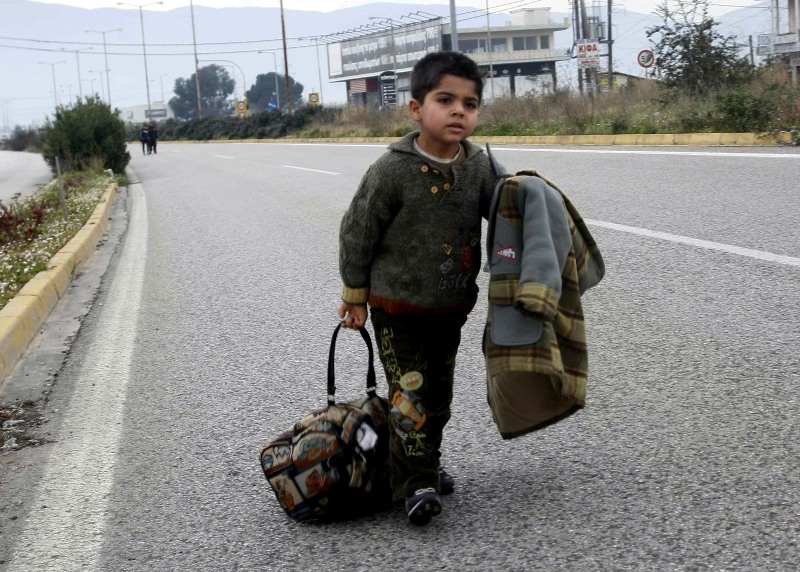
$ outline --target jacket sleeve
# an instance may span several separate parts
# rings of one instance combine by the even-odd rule
[[[341,222],[339,238],[339,268],[343,285],[342,300],[347,303],[356,304],[365,304],[369,296],[371,264],[385,230],[393,216],[393,186],[389,177],[383,176],[381,166],[377,163],[371,166],[365,174]]]
[[[562,272],[572,245],[569,226],[563,201],[560,194],[538,177],[529,177],[519,188],[520,209],[523,213],[523,250],[519,283],[514,301],[514,307],[529,318],[540,321],[552,321],[556,318],[562,287]]]

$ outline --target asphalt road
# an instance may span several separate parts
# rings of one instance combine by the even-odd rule
[[[15,194],[19,193],[23,196],[29,196],[39,187],[44,185],[52,179],[52,175],[48,166],[41,154],[7,151],[0,151],[0,200],[7,204]]]
[[[496,147],[497,156],[509,170],[535,168],[566,190],[587,220],[608,264],[604,282],[584,296],[591,367],[587,408],[559,425],[512,441],[501,440],[486,403],[480,340],[486,306],[483,297],[463,331],[453,416],[445,435],[444,461],[457,480],[456,494],[445,498],[444,512],[427,527],[411,527],[400,509],[350,522],[322,525],[293,523],[283,515],[259,469],[258,448],[309,410],[324,405],[327,349],[338,306],[337,225],[365,168],[384,150],[381,145],[163,144],[156,156],[133,155],[132,166],[142,185],[131,185],[128,231],[47,403],[49,444],[1,456],[14,488],[3,481],[0,546],[5,570],[565,570],[797,570],[800,566],[800,201],[796,188],[800,155],[792,149],[640,149]],[[356,396],[364,381],[365,357],[357,334],[340,335],[337,384],[343,397]]]

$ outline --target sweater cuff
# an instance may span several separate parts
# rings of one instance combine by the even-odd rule
[[[541,284],[535,283],[524,283],[519,286],[517,290],[514,302],[514,307],[528,317],[536,320],[552,322],[555,318],[558,312],[558,307],[559,299],[556,292],[553,289]]]
[[[347,286],[343,286],[342,291],[342,302],[349,304],[367,304],[369,293],[369,287],[359,288],[351,288]]]

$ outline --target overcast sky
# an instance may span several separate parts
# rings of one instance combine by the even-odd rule
[[[348,7],[379,3],[367,0],[283,0],[284,10],[294,9],[327,12]],[[194,0],[194,6],[223,7],[279,7],[279,0]],[[739,7],[753,6],[757,0],[710,0],[710,15],[716,16]],[[116,0],[33,0],[39,2],[61,4],[87,8],[104,8],[117,6]],[[627,8],[633,11],[645,13],[653,11],[662,0],[614,0],[614,5],[620,9]],[[525,7],[550,6],[554,11],[569,12],[570,0],[533,0],[525,3]],[[189,0],[164,0],[163,6],[155,5],[146,9],[165,10],[189,6]],[[521,3],[508,0],[488,0],[488,6],[491,11],[499,10],[504,11],[509,6],[513,7]],[[385,3],[426,4],[449,4],[448,0],[381,0]],[[456,0],[457,7],[486,7],[486,0]],[[594,5],[607,6],[606,0],[586,0],[587,7]],[[154,0],[129,0],[130,4],[141,5],[148,4]]]

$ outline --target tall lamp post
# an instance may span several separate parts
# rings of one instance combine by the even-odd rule
[[[95,70],[89,70],[88,73],[91,74],[97,74],[99,75],[100,85],[100,90],[102,93],[104,82],[104,75],[105,75],[103,71]],[[107,79],[106,77],[106,81],[107,83]]]
[[[320,36],[311,37],[299,38],[299,40],[313,40],[315,43],[315,53],[317,61],[318,73],[319,86],[320,94],[320,104],[322,104],[322,94],[323,90],[322,83],[322,78],[320,60],[318,48],[319,48],[319,42]]]
[[[259,51],[259,53],[267,53],[273,56],[274,64],[274,72],[275,88],[276,102],[278,111],[282,110],[281,109],[280,100],[280,92],[279,87],[278,78],[277,57],[274,51]]]
[[[82,50],[69,50],[61,47],[61,51],[67,52],[74,52],[76,57],[77,70],[78,78],[79,94],[79,98],[82,102],[83,98],[81,82],[81,74],[79,54]],[[87,50],[93,50],[90,46]],[[71,94],[70,99],[71,101]]]
[[[54,99],[54,103],[56,110],[58,107],[58,96],[56,79],[55,72],[55,66],[59,64],[65,64],[65,61],[52,62],[48,62],[38,61],[39,64],[47,65],[51,65],[53,87]]]
[[[161,74],[159,79],[160,79],[161,94],[162,98],[162,103],[166,103],[165,100],[164,89],[163,82],[163,78],[167,76],[169,74]]]
[[[110,70],[108,64],[106,40],[106,33],[115,32],[121,32],[123,28],[115,28],[117,29],[105,30],[97,30],[89,29],[85,30],[85,33],[102,33],[105,64],[106,86],[107,103],[111,108],[110,81]],[[102,90],[102,80],[101,82],[101,92]]]
[[[162,5],[164,1],[158,1],[140,5],[138,4],[133,4],[122,2],[117,2],[117,5],[135,7],[139,9],[142,40],[145,74],[145,82],[147,94],[148,111],[147,118],[150,121],[152,113],[149,84],[149,77],[147,65],[146,46],[143,19],[143,8],[153,5]]]

